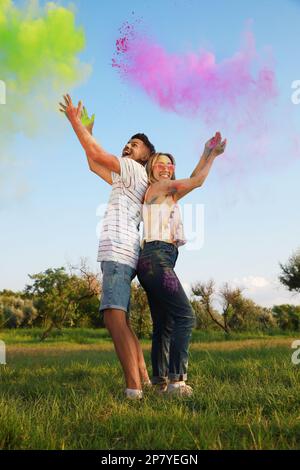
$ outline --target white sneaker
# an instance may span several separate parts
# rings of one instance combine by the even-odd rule
[[[188,396],[186,397],[192,396],[193,392],[193,389],[183,381],[179,381],[181,382],[172,383],[168,384],[168,386],[166,392],[168,394],[173,395],[184,396]]]
[[[142,390],[136,389],[128,389],[128,387],[125,391],[126,397],[127,399],[134,400],[139,400],[143,398],[143,394]]]
[[[152,387],[152,383],[149,379],[149,381],[143,382],[142,386],[144,387],[142,388],[149,389]]]

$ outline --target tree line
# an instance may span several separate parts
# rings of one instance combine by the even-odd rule
[[[88,267],[85,260],[81,260],[79,267],[73,266],[50,269],[40,273],[29,275],[31,282],[20,292],[5,290],[0,291],[0,328],[23,328],[38,327],[42,329],[41,340],[45,340],[51,333],[53,329],[60,329],[66,327],[85,327],[100,328],[104,327],[103,318],[99,311],[99,300],[101,296],[101,276],[92,272]],[[275,305],[271,308],[262,307],[244,296],[241,288],[233,288],[227,283],[217,291],[213,281],[204,282],[197,282],[192,286],[190,299],[196,315],[196,329],[211,330],[221,329],[225,334],[244,331],[300,331],[300,306],[286,304],[282,305]],[[137,282],[133,282],[131,294],[131,321],[138,338],[150,337],[152,328],[150,312],[146,295],[143,289]],[[285,265],[280,263],[281,273],[279,280],[284,286],[295,293],[300,293],[300,252],[294,253]],[[221,313],[213,307],[217,297],[222,309]]]

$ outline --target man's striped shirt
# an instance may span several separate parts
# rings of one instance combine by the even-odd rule
[[[135,269],[137,265],[140,248],[139,226],[141,221],[142,211],[142,205],[148,184],[147,174],[145,168],[139,163],[129,158],[123,157],[120,160],[120,175],[116,173],[112,172],[112,190],[103,221],[99,244],[98,255],[97,261],[116,261],[120,263],[129,265]]]

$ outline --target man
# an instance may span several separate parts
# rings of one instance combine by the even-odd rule
[[[130,326],[128,315],[130,295],[130,283],[135,276],[140,247],[139,228],[143,198],[148,185],[147,176],[144,166],[151,154],[155,152],[155,148],[144,134],[135,134],[125,146],[120,159],[104,150],[96,141],[92,135],[93,122],[89,122],[86,111],[82,106],[81,101],[76,108],[68,94],[64,98],[65,104],[60,103],[60,110],[65,113],[86,153],[90,169],[112,186],[112,190],[107,209],[104,217],[102,231],[99,244],[98,259],[101,263],[103,275],[102,293],[100,310],[104,312],[104,322],[112,337],[115,348],[124,372],[126,384],[126,397],[134,399],[142,399],[142,383],[150,383],[141,347],[138,340]]]

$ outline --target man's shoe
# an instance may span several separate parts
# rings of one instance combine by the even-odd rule
[[[128,387],[125,391],[126,397],[127,399],[134,400],[139,400],[143,398],[143,394],[142,390],[136,389],[128,389]]]
[[[146,381],[142,383],[143,388],[147,389],[151,389],[152,387],[152,383],[149,379],[148,381]]]

